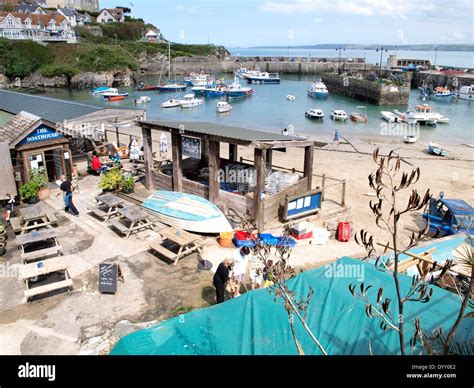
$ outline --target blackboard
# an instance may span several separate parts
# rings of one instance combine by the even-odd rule
[[[99,293],[107,293],[114,294],[117,292],[118,266],[115,264],[99,264]]]
[[[201,140],[198,138],[183,136],[182,139],[182,152],[183,156],[192,157],[190,158],[200,159],[201,157]]]

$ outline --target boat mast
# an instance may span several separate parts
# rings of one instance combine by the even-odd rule
[[[171,77],[171,50],[170,41],[169,44],[169,70],[168,78],[170,81]]]

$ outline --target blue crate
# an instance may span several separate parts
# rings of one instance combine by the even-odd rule
[[[245,246],[250,247],[254,247],[256,242],[256,240],[239,240],[235,238],[233,240],[234,245],[238,248],[244,247]]]
[[[259,234],[259,238],[261,239],[264,244],[268,244],[269,245],[274,246],[277,244],[278,240],[278,238],[273,236],[272,234]]]

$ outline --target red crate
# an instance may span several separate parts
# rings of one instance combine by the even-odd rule
[[[251,240],[255,239],[255,236],[253,234],[246,232],[242,230],[236,230],[234,234],[235,239],[242,241],[243,240]]]

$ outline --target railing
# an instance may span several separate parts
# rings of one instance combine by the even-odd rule
[[[14,40],[24,40],[41,41],[45,42],[52,41],[56,41],[69,42],[73,43],[77,42],[77,39],[74,35],[74,37],[52,36],[39,36],[17,35],[3,35],[2,37],[7,39]]]

